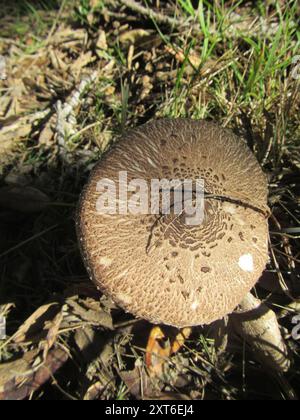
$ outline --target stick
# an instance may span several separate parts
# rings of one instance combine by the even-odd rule
[[[138,3],[134,0],[120,0],[120,2],[128,8],[129,8],[136,12],[155,20],[159,23],[164,24],[171,26],[180,26],[186,24],[186,22],[164,15],[161,13],[153,11],[151,8],[142,6],[142,5]]]
[[[87,86],[95,81],[97,77],[98,73],[95,71],[90,75],[82,79],[79,85],[71,94],[67,100],[64,104],[60,101],[57,101],[56,106],[57,119],[56,124],[57,142],[60,148],[63,148],[65,145],[65,139],[66,135],[74,135],[75,133],[76,118],[74,114],[74,109],[78,106],[80,102],[80,98]]]

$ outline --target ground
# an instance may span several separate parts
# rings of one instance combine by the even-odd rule
[[[300,35],[299,26],[300,10],[298,1],[217,2],[184,0],[169,2],[161,0],[84,0],[18,1],[0,5],[0,59],[0,314],[7,324],[7,338],[0,341],[0,398],[63,399],[126,399],[146,397],[187,399],[293,399],[300,395],[300,342],[295,339],[296,317],[300,312],[300,109],[299,78]],[[272,371],[253,355],[243,341],[235,337],[216,347],[216,328],[195,328],[181,349],[162,366],[161,361],[154,361],[155,371],[149,378],[144,369],[145,342],[151,326],[126,314],[98,292],[89,281],[79,252],[74,221],[79,194],[93,166],[124,130],[154,118],[179,116],[216,120],[245,138],[268,176],[270,189],[269,204],[273,215],[270,219],[270,262],[264,275],[254,292],[276,313],[289,349],[292,366],[285,376]],[[166,340],[163,345],[166,352],[171,344]],[[170,337],[177,333],[170,329],[166,334]]]

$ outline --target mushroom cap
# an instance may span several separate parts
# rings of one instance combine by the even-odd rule
[[[243,140],[231,132],[211,122],[182,119],[162,119],[153,121],[127,132],[123,137],[103,158],[94,169],[80,199],[77,218],[77,230],[83,257],[90,276],[101,291],[112,298],[118,305],[134,315],[152,322],[179,327],[208,324],[232,312],[256,283],[265,268],[268,258],[267,181],[256,159]],[[98,199],[97,184],[103,178],[112,180],[118,185],[120,171],[127,171],[128,182],[135,179],[144,179],[150,187],[151,179],[204,179],[206,195],[204,209],[204,219],[201,225],[187,225],[184,215],[120,214],[99,214],[95,208]]]

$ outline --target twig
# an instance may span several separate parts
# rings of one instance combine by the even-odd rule
[[[171,26],[179,26],[186,25],[186,21],[176,19],[169,16],[164,15],[161,13],[153,11],[151,8],[142,6],[142,5],[138,3],[134,0],[120,0],[121,3],[128,8],[129,8],[136,12],[155,20],[159,23],[164,24]]]
[[[48,45],[51,39],[54,34],[58,23],[60,18],[61,18],[63,12],[66,4],[66,0],[63,0],[57,15],[55,20],[51,28],[46,40],[46,45]]]
[[[16,130],[21,126],[27,124],[32,124],[36,122],[37,120],[41,120],[45,118],[51,113],[51,109],[50,108],[46,108],[45,110],[35,112],[35,113],[23,116],[24,117],[20,117],[15,121],[10,124],[11,125],[6,125],[2,127],[0,126],[1,131],[2,135],[6,134],[12,131]]]
[[[100,125],[102,123],[99,121],[94,122],[96,123],[92,123],[86,126],[72,135],[70,138],[70,140],[72,140],[81,135],[87,131],[91,130],[91,129]]]
[[[56,105],[56,109],[57,117],[56,126],[57,142],[60,148],[64,148],[65,144],[65,139],[66,135],[75,135],[76,117],[74,113],[75,108],[79,105],[81,96],[85,90],[87,86],[94,82],[96,80],[98,73],[95,71],[90,75],[82,79],[79,85],[71,94],[68,100],[64,104],[60,101],[57,101]]]

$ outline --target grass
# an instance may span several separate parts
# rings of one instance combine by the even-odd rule
[[[23,117],[46,108],[52,109],[58,99],[65,100],[84,75],[97,68],[99,77],[95,85],[83,93],[81,106],[76,108],[76,134],[68,136],[64,155],[60,154],[54,134],[42,142],[40,136],[48,122],[47,118],[35,121],[24,134],[23,124],[14,129],[13,141],[4,151],[0,148],[1,175],[0,186],[13,182],[22,187],[31,186],[47,195],[51,204],[36,212],[26,212],[24,199],[12,208],[0,207],[0,313],[6,313],[8,333],[10,338],[32,313],[50,300],[61,301],[69,289],[80,290],[83,284],[89,284],[78,248],[74,225],[75,208],[79,195],[92,167],[119,134],[127,127],[135,126],[155,117],[182,117],[214,119],[245,137],[269,177],[270,187],[270,206],[281,228],[272,225],[271,245],[274,253],[267,271],[275,274],[277,283],[287,282],[291,295],[300,297],[299,235],[291,233],[287,242],[280,229],[299,228],[300,142],[299,81],[292,77],[293,57],[300,55],[299,6],[298,1],[238,3],[182,0],[172,3],[160,1],[165,13],[188,22],[183,28],[170,27],[123,7],[87,0],[62,2],[54,0],[50,2],[17,1],[14,7],[4,5],[1,11],[0,53],[9,58],[9,69],[14,72],[14,82],[4,81],[0,83],[0,130]],[[272,377],[264,388],[265,372],[241,343],[236,345],[235,352],[215,353],[207,330],[197,329],[178,358],[172,362],[171,376],[185,368],[187,383],[179,392],[196,398],[241,399],[288,398],[289,394],[277,380]],[[127,399],[131,397],[125,382],[118,374],[121,366],[129,370],[143,354],[135,342],[134,329],[128,327],[111,333],[99,326],[90,331],[101,350],[92,357],[82,358],[76,329],[73,324],[57,337],[59,345],[68,348],[72,357],[48,384],[32,395],[33,399],[82,398],[93,384],[107,385],[103,391],[106,398]],[[299,365],[299,344],[291,338],[291,316],[286,316],[279,321],[286,330],[287,341],[295,363],[285,381],[300,395]],[[292,303],[284,293],[267,292],[259,287],[258,292],[276,312]],[[4,362],[22,354],[22,350],[36,348],[33,342],[22,348],[10,343],[0,343],[0,361]],[[147,31],[140,39],[132,33],[134,49],[131,66],[129,58],[130,46],[121,36],[138,28]],[[123,312],[113,309],[114,324],[131,322]],[[106,34],[107,49],[96,46],[101,30]],[[81,61],[89,50],[94,59],[81,67]],[[18,91],[12,90],[16,82],[23,88]],[[61,60],[59,65],[50,51],[54,52]],[[106,356],[110,366],[102,361]]]

